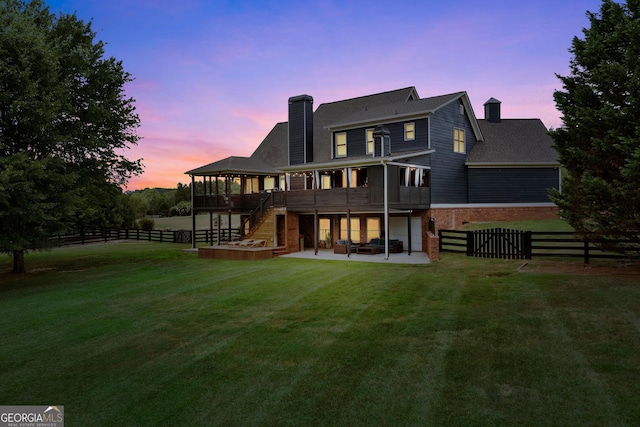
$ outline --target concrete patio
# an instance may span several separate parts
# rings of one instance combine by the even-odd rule
[[[314,250],[308,249],[301,252],[296,252],[279,256],[285,258],[297,258],[323,260],[349,261],[372,262],[402,264],[426,264],[431,262],[426,252],[412,252],[410,256],[406,251],[402,253],[393,253],[389,254],[389,258],[385,259],[384,253],[371,255],[367,254],[359,254],[353,253],[348,256],[345,254],[335,254],[332,249],[319,249],[317,256]]]

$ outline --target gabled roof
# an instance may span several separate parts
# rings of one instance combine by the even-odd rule
[[[282,122],[276,124],[263,141],[252,154],[250,158],[258,160],[266,164],[276,167],[281,166],[286,163],[288,156],[288,122]]]
[[[277,174],[276,169],[272,166],[265,163],[258,159],[247,157],[232,156],[227,158],[220,160],[190,171],[186,172],[186,174],[199,176],[217,174],[223,175],[228,174],[245,174],[268,175]]]
[[[332,124],[340,121],[358,111],[370,109],[389,104],[408,102],[419,98],[415,87],[407,87],[401,89],[385,92],[328,103],[324,103],[319,105],[314,113],[314,163],[323,163],[331,160],[331,131],[326,127]]]
[[[466,165],[473,167],[504,166],[554,166],[559,165],[557,153],[553,147],[553,142],[541,120],[537,119],[503,119],[499,122],[490,122],[486,120],[477,120],[485,138],[485,142],[478,142],[467,158]]]
[[[425,116],[432,113],[439,108],[460,97],[465,94],[465,91],[451,94],[409,101],[390,103],[371,108],[367,108],[351,112],[353,113],[338,122],[330,124],[328,128],[335,130],[357,126],[363,126],[376,123],[401,120],[418,116]]]
[[[477,126],[477,122],[467,94],[465,91],[404,102],[399,102],[382,105],[372,108],[368,108],[353,112],[353,113],[339,122],[329,125],[328,128],[332,131],[370,125],[416,119],[430,115],[454,101],[460,100],[464,103],[465,109],[469,115],[471,124],[475,134],[476,140],[483,140],[481,129]]]

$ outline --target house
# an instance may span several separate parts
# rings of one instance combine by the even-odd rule
[[[192,188],[203,189],[193,196],[193,214],[207,212],[211,216],[238,215],[242,218],[241,234],[267,240],[268,246],[283,247],[289,252],[332,245],[338,240],[365,243],[380,237],[403,241],[404,251],[426,251],[432,259],[437,258],[437,229],[458,227],[467,222],[525,219],[557,218],[557,208],[547,197],[548,188],[560,188],[560,166],[545,127],[539,119],[505,119],[501,117],[500,102],[492,97],[485,105],[484,119],[477,119],[465,91],[420,99],[414,86],[402,89],[322,104],[314,112],[312,96],[304,95],[289,98],[288,122],[277,123],[250,157],[231,157],[185,172],[192,177]]]

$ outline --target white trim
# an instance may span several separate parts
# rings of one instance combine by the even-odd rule
[[[381,124],[395,123],[416,121],[427,117],[433,114],[433,110],[424,110],[419,112],[412,112],[404,114],[399,114],[377,117],[365,120],[361,120],[347,123],[341,123],[337,125],[329,125],[324,127],[324,128],[334,132],[356,128],[365,127],[369,127]]]
[[[365,131],[365,151],[366,155],[373,155],[375,158],[375,137],[374,139],[373,136],[374,128],[366,128]],[[373,138],[372,144],[372,151],[369,151],[369,145],[368,136],[370,130]]]
[[[404,125],[404,141],[414,141],[416,138],[416,129],[415,122],[405,122]],[[412,134],[413,132],[413,136],[412,138],[408,138],[407,135],[407,126],[410,125],[413,127]]]
[[[468,163],[468,162],[464,164],[470,168],[476,169],[489,168],[497,169],[498,168],[560,168],[560,164],[542,163],[527,163],[523,162],[505,163],[496,162],[494,163]]]
[[[348,156],[348,149],[347,147],[348,143],[347,136],[347,132],[345,131],[343,132],[336,132],[332,135],[334,135],[335,154],[335,158],[344,158]],[[345,153],[341,155],[341,154],[338,153],[337,137],[340,135],[344,135],[344,149]]]
[[[393,162],[397,160],[422,156],[431,154],[436,151],[428,148],[427,150],[412,152],[395,156],[381,157],[374,158],[368,157],[353,159],[348,157],[335,161],[320,163],[309,163],[305,165],[297,165],[281,167],[280,166],[279,171],[284,172],[295,172],[315,170],[323,170],[340,169],[349,166],[353,167],[378,165],[382,162]],[[423,168],[427,166],[419,166]]]
[[[453,152],[457,154],[466,154],[467,150],[466,151],[467,146],[466,141],[466,130],[462,128],[458,127],[454,127],[453,130]],[[456,148],[456,142],[458,142],[458,147],[459,149],[461,144],[463,149],[462,151],[457,151]],[[462,140],[456,139],[456,130],[458,134],[459,137],[461,133],[462,135]]]
[[[386,162],[390,165],[393,165],[401,167],[408,167],[419,168],[429,170],[431,169],[431,166],[420,165],[416,164],[409,163],[391,162]]]

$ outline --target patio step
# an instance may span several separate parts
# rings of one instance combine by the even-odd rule
[[[287,249],[286,247],[278,247],[273,249],[273,256],[276,257],[276,256],[285,255],[290,253]]]

